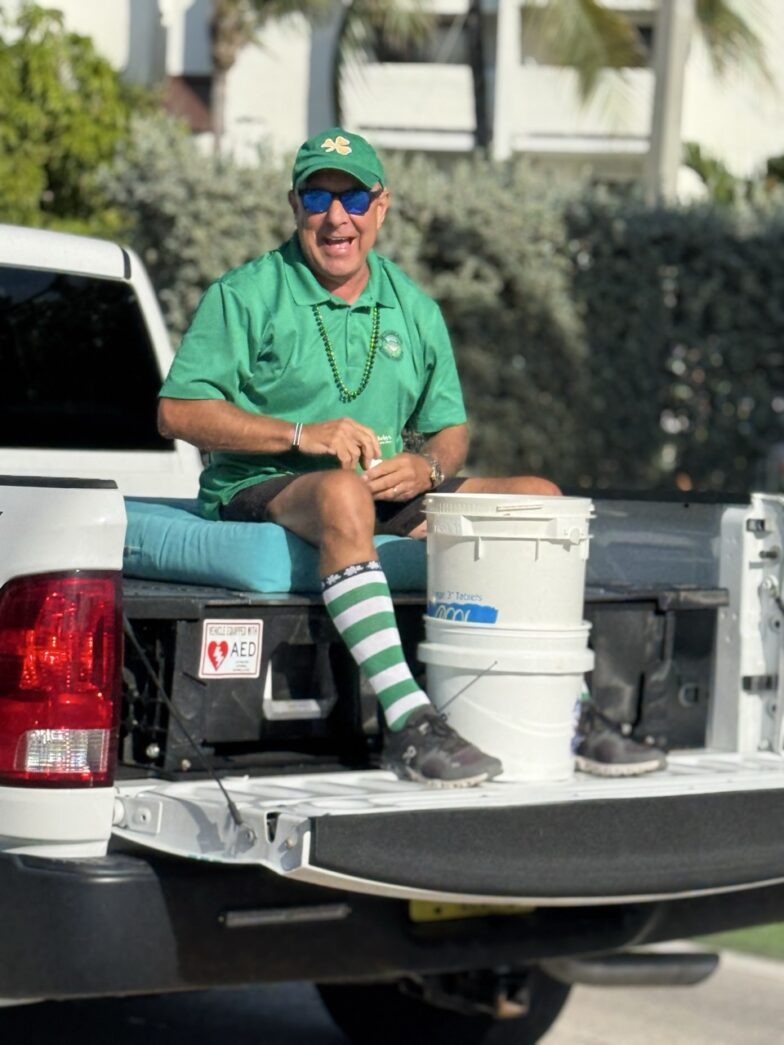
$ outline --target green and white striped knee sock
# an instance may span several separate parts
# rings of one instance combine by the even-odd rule
[[[414,680],[404,656],[387,580],[379,562],[371,560],[349,566],[321,579],[322,595],[329,615],[381,704],[388,727],[394,731],[401,729],[411,712],[416,708],[431,703]]]

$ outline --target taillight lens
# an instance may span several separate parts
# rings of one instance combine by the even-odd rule
[[[112,784],[120,707],[121,609],[120,575],[114,571],[18,577],[0,589],[0,783],[42,786],[99,786]]]

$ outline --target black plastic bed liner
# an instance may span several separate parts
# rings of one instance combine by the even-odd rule
[[[124,583],[124,599],[126,611],[135,619],[158,617],[200,618],[206,608],[211,611],[222,608],[256,608],[322,606],[321,596],[316,593],[266,593],[242,591],[227,588],[125,578]],[[714,609],[728,604],[728,593],[725,588],[690,585],[628,585],[587,585],[585,591],[585,604],[636,602],[654,602],[662,609]],[[426,606],[427,594],[423,592],[393,592],[393,602],[400,606]]]

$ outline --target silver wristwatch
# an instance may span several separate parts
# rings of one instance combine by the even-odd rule
[[[428,464],[430,472],[429,474],[431,487],[431,490],[434,490],[444,482],[445,477],[438,460],[435,456],[430,453],[422,450],[420,454]]]

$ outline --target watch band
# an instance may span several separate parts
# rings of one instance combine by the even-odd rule
[[[438,460],[434,455],[426,451],[421,451],[420,454],[428,464],[430,472],[430,478],[431,490],[434,490],[443,483],[445,477]]]

